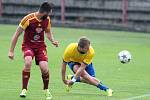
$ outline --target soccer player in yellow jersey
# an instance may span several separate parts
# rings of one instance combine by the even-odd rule
[[[95,79],[95,73],[92,61],[93,58],[95,53],[94,50],[90,44],[90,40],[85,37],[81,37],[78,43],[71,43],[66,49],[63,56],[62,69],[62,80],[67,86],[67,91],[69,91],[69,90],[75,82],[83,82],[88,84],[93,85],[102,90],[106,91],[108,94],[108,96],[112,96],[113,91],[109,88],[101,83],[96,77]],[[67,64],[68,64],[70,68],[74,73],[74,75],[69,75],[67,76],[67,80],[65,79],[66,69]]]

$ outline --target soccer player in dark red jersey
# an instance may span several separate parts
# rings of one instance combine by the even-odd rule
[[[8,56],[9,58],[13,60],[14,58],[14,51],[18,38],[24,30],[24,36],[22,46],[22,50],[24,54],[24,67],[22,71],[22,91],[20,95],[20,97],[26,97],[28,83],[30,76],[31,65],[32,63],[33,58],[35,58],[36,64],[37,65],[39,65],[42,75],[43,83],[43,88],[45,92],[46,98],[46,100],[50,100],[52,97],[52,96],[48,88],[49,81],[49,77],[48,58],[46,48],[46,46],[44,42],[44,33],[51,42],[54,46],[58,47],[58,41],[54,40],[53,33],[52,35],[51,28],[51,24],[49,14],[52,13],[53,5],[52,3],[44,2],[43,2],[40,7],[38,11],[33,13],[29,14],[22,19],[14,35],[13,35],[9,51]]]

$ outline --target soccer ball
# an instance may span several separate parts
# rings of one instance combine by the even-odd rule
[[[118,57],[120,61],[120,62],[124,64],[130,62],[131,58],[131,53],[129,51],[125,50],[124,50],[120,52],[119,51]]]

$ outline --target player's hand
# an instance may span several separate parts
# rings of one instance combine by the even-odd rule
[[[68,81],[67,80],[63,80],[64,84],[66,84],[67,86]]]
[[[53,43],[52,44],[56,47],[60,46],[59,45],[59,42],[55,40],[51,42]]]
[[[14,58],[14,51],[9,51],[8,55],[9,59],[13,60]]]
[[[70,80],[66,83],[70,86],[74,84],[74,82]]]

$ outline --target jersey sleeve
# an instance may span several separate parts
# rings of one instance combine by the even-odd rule
[[[63,58],[64,62],[70,62],[70,55],[71,57],[70,53],[70,49],[71,48],[67,47],[63,55]]]
[[[95,53],[93,52],[91,53],[89,53],[85,58],[83,61],[83,63],[87,64],[88,66],[91,62],[92,63],[93,58]]]
[[[49,16],[48,19],[48,24],[46,29],[45,30],[46,32],[50,32],[51,26],[51,21]]]
[[[27,16],[25,16],[21,21],[19,25],[19,26],[25,30],[29,25],[29,20]]]

